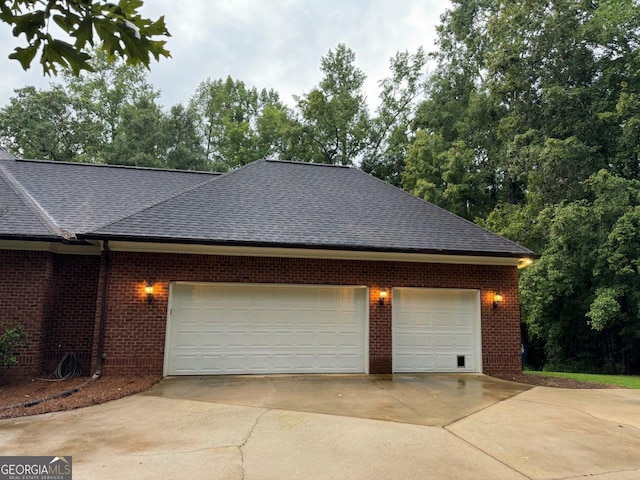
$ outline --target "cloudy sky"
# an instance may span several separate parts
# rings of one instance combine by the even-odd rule
[[[230,75],[252,86],[276,89],[286,103],[292,104],[291,95],[307,92],[321,80],[320,58],[339,43],[344,43],[356,52],[356,64],[368,75],[366,89],[371,105],[376,103],[378,81],[388,75],[389,58],[402,49],[414,52],[422,45],[428,52],[434,50],[435,28],[441,15],[449,5],[448,1],[438,0],[146,0],[141,13],[152,18],[164,15],[171,35],[167,46],[173,57],[152,64],[149,79],[162,93],[160,101],[166,106],[188,101],[199,83],[208,77],[215,79]],[[17,44],[6,24],[0,25],[0,106],[5,105],[16,89],[30,84],[45,89],[52,80],[43,76],[39,64],[35,62],[29,72],[23,72],[19,64],[6,58]]]

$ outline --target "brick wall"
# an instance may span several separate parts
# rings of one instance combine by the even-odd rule
[[[114,251],[109,279],[109,296],[105,342],[106,360],[102,371],[107,374],[162,374],[169,285],[173,281],[348,285],[367,285],[370,289],[369,349],[371,374],[391,372],[391,311],[393,287],[469,288],[481,290],[483,369],[484,373],[516,372],[520,370],[520,339],[517,270],[513,267],[358,261],[126,253]],[[29,335],[29,346],[19,351],[19,366],[0,372],[3,379],[31,376],[51,371],[63,353],[73,350],[85,364],[85,374],[91,373],[95,367],[100,309],[101,276],[99,271],[105,260],[94,256],[56,255],[45,252],[0,251],[0,318],[5,324],[22,323]],[[155,300],[150,306],[145,302],[144,285],[150,278],[155,283]],[[503,304],[496,310],[491,306],[495,290],[504,294]],[[389,289],[389,297],[385,305],[378,305],[379,288]]]
[[[95,318],[95,294],[100,257],[80,256],[60,256],[46,252],[0,250],[0,320],[6,325],[21,324],[28,335],[28,346],[17,350],[19,366],[0,370],[0,378],[7,380],[31,377],[52,372],[61,353],[72,350],[89,366],[92,347],[92,331]]]
[[[47,323],[47,316],[51,306],[51,290],[53,267],[53,259],[51,254],[42,252],[24,252],[0,251],[0,319],[7,327],[16,324],[22,325],[28,336],[28,347],[17,350],[19,365],[8,369],[2,368],[1,374],[3,379],[12,379],[18,377],[33,376],[39,374],[42,369],[42,354],[46,344],[45,340]]]
[[[83,364],[85,374],[89,374],[92,351],[100,256],[66,255],[57,255],[55,259],[54,270],[55,281],[53,287],[54,297],[53,308],[49,318],[49,329],[47,337],[47,345],[44,360],[45,371],[51,372],[66,352],[73,352]]]
[[[183,255],[113,252],[109,277],[105,345],[106,359],[102,369],[104,374],[162,374],[169,288],[172,281],[348,285],[365,285],[370,287],[370,333],[369,344],[371,373],[389,373],[391,369],[391,287],[421,287],[481,289],[481,330],[483,354],[483,372],[488,373],[520,372],[520,337],[518,291],[518,273],[515,267],[333,260]],[[154,283],[154,302],[147,305],[143,287],[150,278]],[[505,297],[503,303],[497,310],[492,307],[494,291],[501,291]],[[389,288],[389,299],[383,307],[378,304],[379,288]],[[93,345],[95,358],[100,310],[98,297]]]

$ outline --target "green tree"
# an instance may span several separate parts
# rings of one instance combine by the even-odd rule
[[[95,71],[77,75],[66,74],[63,78],[66,89],[71,97],[78,116],[85,120],[86,128],[91,131],[94,144],[86,145],[84,158],[78,160],[102,163],[111,163],[116,153],[111,151],[111,147],[117,143],[124,144],[116,138],[119,133],[125,133],[126,129],[121,128],[124,112],[131,116],[130,107],[137,102],[141,105],[154,104],[153,108],[159,108],[155,103],[160,93],[147,81],[147,72],[143,67],[127,65],[123,60],[110,61],[105,53],[96,51],[91,63]],[[119,156],[123,149],[117,151],[118,158],[116,162],[120,163],[126,160]]]
[[[301,160],[332,164],[352,165],[362,156],[369,145],[368,139],[370,124],[367,105],[363,87],[366,76],[355,64],[355,53],[344,44],[339,44],[335,50],[330,50],[321,60],[321,70],[324,76],[319,85],[307,94],[295,98],[300,112],[305,144],[309,146],[306,157]]]
[[[546,207],[534,220],[526,216],[508,215],[508,222],[501,222],[495,213],[490,220],[494,228],[499,224],[510,229],[514,237],[525,237],[527,229],[533,242],[543,246],[541,259],[522,271],[521,294],[523,317],[531,337],[543,343],[547,359],[547,368],[590,371],[624,372],[628,373],[640,370],[640,242],[638,234],[640,230],[640,181],[625,179],[602,170],[585,181],[586,199]]]
[[[16,95],[10,99],[10,103],[0,110],[0,142],[15,155],[21,157],[60,161],[73,161],[77,156],[82,154],[90,136],[90,132],[84,128],[85,122],[77,113],[73,106],[73,100],[62,86],[55,86],[48,90],[38,90],[34,87],[30,86],[16,90]]]
[[[150,98],[144,96],[132,103],[122,106],[119,115],[118,123],[111,142],[103,147],[103,159],[108,163],[160,168],[165,166],[165,152],[163,138],[163,113],[159,106]]]
[[[196,112],[192,109],[184,107],[181,103],[171,107],[169,114],[164,116],[163,123],[160,129],[164,138],[163,143],[165,150],[165,158],[166,166],[173,169],[190,170],[206,170],[210,167],[206,159],[204,151],[202,147],[202,139],[198,133],[197,126],[198,118]]]
[[[397,53],[390,61],[391,76],[380,81],[381,90],[380,97],[380,103],[370,125],[369,144],[362,162],[362,169],[396,186],[400,186],[411,133],[409,127],[416,113],[418,101],[425,93],[426,74],[425,69],[427,57],[421,47],[414,55],[406,51]]]
[[[92,63],[96,71],[75,75],[67,74],[62,77],[63,83],[42,91],[29,87],[17,91],[18,95],[12,98],[9,105],[1,110],[3,114],[0,120],[0,141],[18,155],[43,159],[100,163],[139,165],[160,167],[168,165],[168,156],[172,149],[171,142],[178,142],[178,136],[184,139],[189,135],[185,130],[189,124],[192,129],[191,135],[196,136],[195,124],[183,122],[179,131],[167,130],[177,126],[168,121],[169,114],[165,113],[156,101],[159,94],[147,80],[147,73],[142,66],[127,66],[122,60],[110,62],[104,53],[97,51]],[[196,155],[202,155],[197,148],[192,151]],[[184,162],[191,163],[188,157]]]
[[[277,92],[264,89],[260,91],[255,87],[248,88],[244,82],[227,77],[226,81],[221,79],[213,81],[209,79],[201,83],[191,99],[189,108],[196,112],[199,120],[198,125],[199,133],[202,139],[205,157],[213,169],[221,171],[232,169],[259,159],[277,155],[288,147],[280,132],[292,123],[289,120],[289,112],[281,103]]]
[[[589,176],[603,167],[636,178],[638,139],[635,117],[639,65],[637,52],[640,28],[640,6],[630,0],[594,3],[566,0],[550,3],[541,0],[502,3],[491,0],[453,1],[453,8],[444,15],[439,31],[439,50],[434,56],[438,66],[428,85],[428,98],[418,111],[414,126],[430,135],[440,135],[443,155],[462,142],[466,150],[474,153],[464,162],[439,160],[432,170],[445,168],[441,176],[464,180],[473,177],[473,188],[454,188],[470,196],[465,200],[480,207],[466,214],[484,217],[501,201],[516,204],[534,201],[541,207],[564,200],[579,200],[584,194],[582,186]],[[407,159],[418,163],[403,178],[410,191],[420,178],[420,164],[428,160],[418,158],[415,150]],[[445,191],[452,189],[451,180],[439,183],[437,197],[446,198]],[[624,25],[625,36],[617,23]]]
[[[42,159],[192,169],[207,169],[211,166],[206,161],[201,145],[202,141],[197,129],[198,117],[194,111],[178,104],[166,113],[157,103],[158,93],[147,80],[147,73],[142,67],[125,65],[123,60],[110,62],[104,53],[97,52],[92,63],[97,71],[77,75],[63,75],[63,85],[53,85],[49,90],[39,91],[32,87],[19,90],[8,106],[0,110],[0,142],[18,155]]]
[[[117,4],[102,0],[0,0],[0,20],[12,27],[13,35],[19,39],[23,35],[27,43],[26,47],[17,47],[9,57],[20,62],[26,71],[38,53],[44,74],[56,74],[59,67],[70,68],[76,75],[82,70],[94,71],[91,63],[92,49],[97,38],[101,44],[101,48],[110,58],[119,57],[126,59],[128,64],[149,66],[151,55],[157,60],[171,55],[165,48],[166,40],[155,39],[170,36],[162,16],[155,21],[141,16],[138,9],[144,4],[141,0],[119,0]],[[70,37],[74,43],[68,43]]]
[[[438,204],[468,219],[485,218],[505,194],[501,187],[504,178],[498,168],[496,130],[497,126],[498,108],[489,96],[456,82],[451,83],[445,78],[435,76],[430,79],[428,100],[419,107],[415,122],[417,129],[415,137],[407,150],[406,165],[402,178],[403,188],[424,199]]]

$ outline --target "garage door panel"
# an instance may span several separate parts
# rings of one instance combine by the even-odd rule
[[[335,357],[331,352],[326,354],[320,354],[317,356],[318,366],[321,369],[330,369],[334,368],[335,362]],[[351,363],[346,361],[346,359],[341,358],[340,363],[341,367],[347,366]],[[355,364],[353,367],[356,368]]]
[[[176,370],[182,373],[179,374],[189,374],[196,371],[195,367],[198,363],[199,356],[194,354],[190,355],[188,354],[182,353],[176,357]]]
[[[313,354],[298,354],[293,356],[293,363],[297,371],[314,371],[317,367],[317,361],[316,363],[317,356]]]
[[[329,348],[329,349],[333,348],[342,337],[344,337],[344,334],[341,335],[336,332],[319,332],[317,338],[318,346],[322,348]]]
[[[257,347],[269,347],[271,343],[271,333],[267,331],[251,331],[250,335],[250,344]],[[220,344],[217,345],[220,346]]]
[[[396,288],[393,293],[393,316],[392,325],[393,371],[398,372],[475,372],[479,371],[480,344],[479,340],[480,320],[479,293],[474,290],[429,289],[417,288]],[[464,362],[459,366],[458,357],[464,357]]]
[[[443,328],[448,330],[453,326],[455,326],[455,316],[449,313],[440,312],[436,312],[433,316],[434,319],[433,324],[436,327]]]
[[[243,360],[246,360],[247,366],[249,369],[258,371],[267,368],[269,361],[269,355],[265,353],[266,354],[257,354],[247,355],[243,357]]]
[[[315,332],[299,332],[293,335],[293,340],[296,346],[300,348],[314,348],[316,343],[316,336]]]
[[[201,343],[201,339],[199,334],[195,332],[179,332],[177,340],[183,345],[185,349],[191,348],[195,348],[199,347]]]
[[[411,321],[410,325],[419,328],[430,329],[437,325],[437,319],[435,315],[431,312],[427,311],[421,311],[417,312],[413,312],[411,315]]]
[[[421,345],[425,345],[430,346],[433,344],[433,334],[429,333],[418,332],[410,336],[410,340],[408,340],[409,344],[413,346]]]
[[[348,373],[353,371],[358,368],[360,360],[359,356],[354,355],[341,355],[338,360],[339,360],[338,364],[339,366],[338,371],[341,372]]]
[[[451,315],[452,322],[452,326],[458,329],[468,331],[471,326],[469,325],[470,317],[473,313],[471,312],[466,312],[463,314]]]
[[[455,346],[467,348],[467,349],[472,350],[474,345],[474,339],[472,335],[456,335],[455,338]]]
[[[188,375],[250,373],[296,373],[337,372],[352,373],[365,371],[367,290],[363,287],[319,287],[272,285],[177,284],[172,285],[170,318],[168,323],[165,371],[167,375]]]
[[[434,354],[435,364],[435,369],[438,371],[450,371],[456,367],[457,361],[454,364],[452,356],[447,354],[443,355],[444,354]],[[457,360],[457,356],[456,359]]]

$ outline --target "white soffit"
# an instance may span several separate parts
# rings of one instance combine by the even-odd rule
[[[233,256],[246,256],[325,259],[348,260],[393,261],[431,263],[466,264],[508,266],[518,266],[522,259],[507,257],[473,256],[437,254],[406,253],[316,249],[254,247],[244,246],[222,246],[210,245],[157,243],[110,241],[109,248],[113,251],[163,253]]]
[[[392,261],[430,263],[487,265],[508,266],[527,266],[531,260],[523,258],[433,254],[339,250],[317,249],[254,247],[242,246],[227,246],[116,241],[109,241],[109,247],[111,251],[208,255],[231,256],[244,256],[323,259],[374,261]],[[60,254],[93,255],[101,255],[102,241],[94,245],[74,245],[55,242],[37,241],[0,240],[0,250],[44,251]]]

